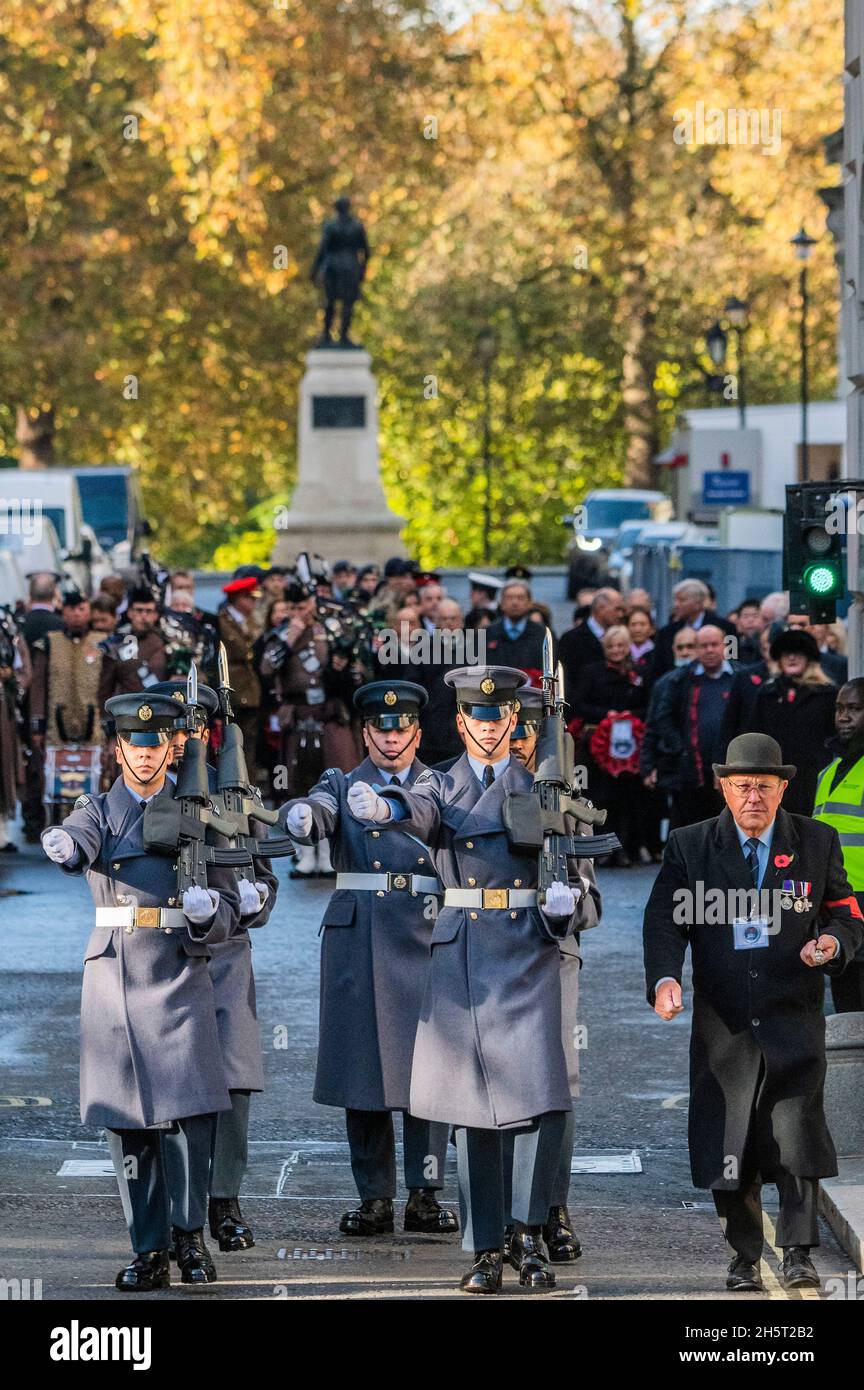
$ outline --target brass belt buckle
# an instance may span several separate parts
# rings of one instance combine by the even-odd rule
[[[485,887],[482,891],[482,905],[484,909],[505,909],[508,905],[508,890],[503,888],[496,888],[486,889]]]
[[[399,873],[393,874],[392,873],[387,876],[389,881],[388,886],[392,889],[405,889],[408,885],[408,878],[403,874]]]
[[[140,927],[154,928],[158,928],[160,924],[160,909],[155,907],[147,907],[143,908],[139,908],[136,913],[136,925]]]

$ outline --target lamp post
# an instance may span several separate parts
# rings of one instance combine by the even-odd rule
[[[800,338],[801,439],[801,471],[802,481],[809,481],[808,408],[809,403],[808,358],[808,295],[807,268],[816,240],[808,235],[802,225],[796,236],[791,239],[790,243],[795,249],[796,258],[802,263],[799,282],[801,302]]]
[[[736,335],[737,394],[738,398],[740,428],[746,428],[745,367],[744,338],[747,328],[749,307],[748,303],[733,296],[728,298],[724,307],[724,313]]]
[[[483,378],[483,396],[482,443],[484,475],[485,481],[483,531],[483,560],[487,565],[490,561],[492,466],[491,437],[491,374],[498,350],[498,335],[492,326],[486,325],[478,332],[475,342],[475,350],[482,368]]]

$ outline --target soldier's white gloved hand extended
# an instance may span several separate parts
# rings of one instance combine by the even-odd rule
[[[578,890],[574,891],[570,886],[556,881],[551,884],[546,892],[546,900],[541,910],[547,918],[558,919],[568,918],[575,911]]]
[[[265,884],[257,882],[253,883],[246,879],[239,879],[238,884],[240,911],[241,916],[257,914],[263,907],[269,895],[269,890]]]
[[[291,807],[286,816],[286,826],[290,836],[305,838],[309,836],[313,825],[313,816],[311,808],[308,804],[302,803]]]
[[[220,897],[218,891],[210,888],[206,889],[196,886],[190,886],[184,891],[182,899],[182,909],[186,917],[195,924],[201,924],[210,920],[214,915],[219,905]]]
[[[70,834],[61,828],[55,827],[46,831],[42,837],[42,845],[46,854],[51,861],[59,864],[63,864],[74,858],[77,849],[75,842]]]
[[[368,784],[359,781],[348,790],[347,799],[350,810],[355,817],[360,820],[383,822],[390,818],[390,808],[385,798],[380,797]]]

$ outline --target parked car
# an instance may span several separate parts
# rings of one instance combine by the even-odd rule
[[[620,526],[626,522],[640,520],[648,522],[671,515],[671,502],[664,493],[653,489],[614,489],[592,490],[575,511],[571,520],[574,532],[574,539],[569,558],[568,597],[574,598],[579,588],[602,583],[609,577],[608,556]]]

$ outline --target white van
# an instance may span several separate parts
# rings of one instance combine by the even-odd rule
[[[91,527],[84,522],[77,480],[70,469],[53,468],[44,470],[18,469],[0,469],[0,533],[6,536],[21,536],[25,551],[31,542],[38,541],[44,530],[43,521],[47,518],[52,523],[59,542],[64,569],[70,580],[85,594],[92,592],[94,569],[104,572],[106,562]],[[24,567],[29,571],[38,567],[28,563]]]

